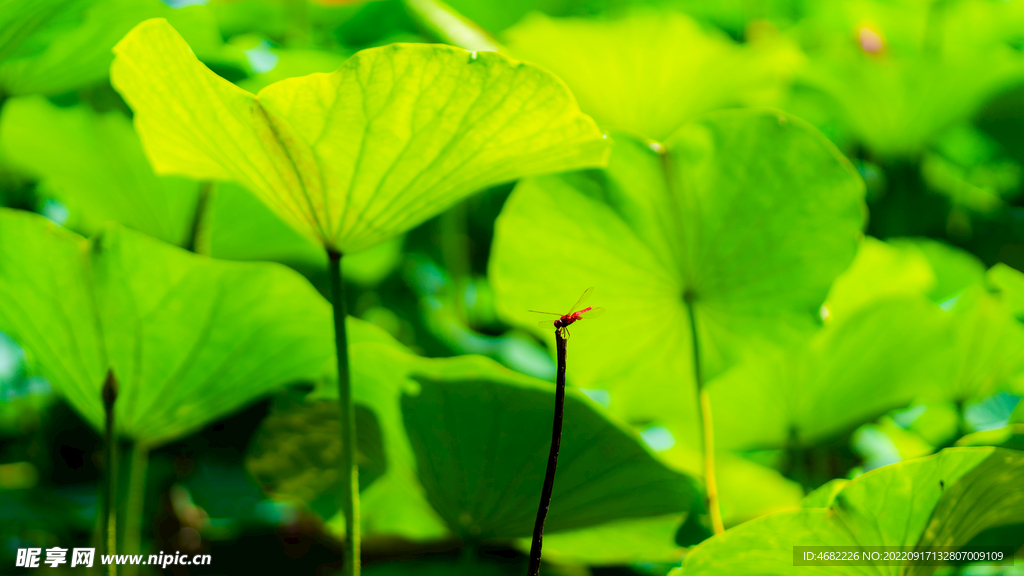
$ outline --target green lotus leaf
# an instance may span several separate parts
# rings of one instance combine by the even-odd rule
[[[596,287],[591,304],[604,306],[609,312],[593,322],[572,327],[572,359],[567,376],[577,387],[609,389],[612,410],[634,423],[655,420],[671,423],[678,441],[691,444],[698,438],[689,319],[684,298],[689,297],[695,310],[705,378],[710,379],[744,356],[806,339],[817,327],[819,309],[834,279],[852,261],[864,215],[862,183],[850,166],[820,134],[801,121],[774,111],[746,110],[715,113],[685,126],[662,146],[617,135],[608,170],[534,179],[519,183],[498,218],[489,272],[501,314],[515,324],[531,327],[551,342],[551,329],[536,328],[537,319],[528,310],[563,312],[588,286]]]
[[[951,357],[952,365],[944,399],[960,402],[982,398],[1013,385],[1016,378],[1024,372],[1024,327],[1013,316],[1001,299],[989,293],[980,286],[976,286],[960,295],[951,311],[951,320],[956,354]]]
[[[817,63],[805,73],[807,82],[827,93],[838,102],[846,121],[857,135],[878,155],[898,157],[916,154],[943,129],[955,121],[967,118],[993,94],[1024,77],[1024,63],[1017,61],[1008,49],[990,62],[968,59],[945,62],[924,58],[919,61],[879,63],[861,54],[853,54],[843,58],[830,58]],[[961,82],[954,79],[972,77],[973,82]],[[867,105],[868,100],[877,105]]]
[[[161,17],[169,19],[188,40],[199,57],[210,64],[239,69],[246,68],[244,57],[240,52],[225,48],[212,15],[205,7],[196,5],[174,10],[158,0],[3,0],[0,4],[0,93],[19,95],[36,93],[58,94],[106,79],[113,56],[109,50],[133,27],[147,18]]]
[[[0,215],[0,327],[31,354],[40,370],[90,424],[102,430],[104,412],[100,392],[108,369],[117,377],[119,391],[115,408],[118,433],[151,446],[168,441],[232,411],[285,382],[318,376],[333,359],[330,306],[303,277],[279,265],[220,262],[186,252],[113,224],[89,242],[32,214],[4,209]],[[356,340],[365,330],[357,326],[353,328]]]
[[[963,292],[972,286],[984,284],[986,274],[985,265],[973,254],[938,241],[922,238],[896,238],[888,241],[890,245],[902,250],[916,251],[925,257],[929,263],[935,276],[935,284],[927,294],[934,302],[943,303]]]
[[[254,95],[227,82],[199,63],[183,39],[166,21],[155,19],[140,24],[116,46],[111,81],[135,111],[135,124],[157,173],[236,181],[255,193],[291,226],[330,249],[349,254],[405,231],[481,188],[529,175],[604,164],[606,141],[591,119],[580,112],[566,87],[547,71],[488,52],[472,53],[449,46],[398,44],[358,52],[333,74],[315,74],[274,83]]]
[[[607,21],[578,18],[553,19],[539,14],[533,14],[503,34],[509,52],[519,58],[542,65],[564,80],[579,100],[581,108],[604,126],[659,140],[665,139],[684,122],[706,112],[743,104],[775,105],[780,102],[786,78],[799,60],[799,53],[779,43],[737,44],[719,31],[704,28],[687,16],[674,11],[659,12],[637,12],[623,18]]]
[[[408,434],[417,457],[419,476],[433,505],[452,530],[470,540],[528,537],[532,532],[551,439],[549,426],[553,417],[554,391],[549,384],[513,378],[436,379],[429,375],[415,375],[421,390],[403,398],[402,409]],[[565,416],[557,471],[545,531],[553,533],[600,524],[607,521],[687,512],[697,492],[691,480],[661,463],[625,425],[617,423],[584,395],[571,389],[566,394]]]
[[[1024,317],[1024,273],[1002,263],[998,263],[989,270],[986,275],[987,281],[999,295],[999,299],[1010,313],[1017,318]]]
[[[867,236],[861,244],[854,262],[834,282],[821,314],[826,322],[836,321],[855,313],[858,308],[884,299],[914,296],[926,296],[934,302],[952,307],[951,300],[970,288],[984,284],[986,275],[984,264],[970,253],[937,241],[923,238],[897,238],[884,242]]]
[[[183,246],[190,241],[198,196],[198,183],[181,178],[155,176],[129,120],[117,112],[99,114],[82,105],[69,108],[58,108],[40,96],[13,98],[5,103],[0,121],[0,148],[7,162],[40,179],[45,189],[69,209],[70,218],[66,225],[85,235],[92,235],[111,220],[169,243]]]
[[[798,75],[802,82],[826,94],[840,111],[841,119],[864,144],[878,157],[913,157],[924,151],[926,146],[950,126],[969,119],[989,98],[1024,79],[1024,60],[1015,47],[1024,13],[1015,3],[955,2],[941,8],[941,17],[925,3],[846,0],[838,3],[808,5],[810,15],[800,24],[814,44],[808,47],[808,62]]]
[[[714,405],[724,407],[715,414],[716,441],[723,448],[779,448],[795,442],[801,445],[811,445],[873,419],[889,410],[905,406],[948,377],[949,365],[944,360],[951,344],[946,313],[922,297],[901,297],[878,301],[861,309],[847,318],[832,323],[816,335],[805,347],[748,361],[711,382],[708,389]]]
[[[1024,330],[997,298],[987,293],[975,282],[981,278],[979,263],[948,247],[913,241],[898,242],[899,249],[868,239],[853,266],[838,279],[826,304],[828,324],[804,347],[750,359],[708,384],[713,404],[726,407],[714,418],[719,445],[732,448],[782,447],[794,442],[807,446],[848,431],[892,409],[905,407],[916,401],[932,403],[978,399],[998,391],[1020,389],[1019,375],[1024,373]],[[953,308],[947,313],[929,301],[928,295]],[[935,430],[926,435],[937,439],[946,433]]]
[[[934,546],[961,547],[985,529],[1017,523],[1024,514],[1024,493],[1019,488],[1024,479],[1024,453],[1012,450],[989,448],[952,448],[935,455],[879,468],[843,484],[827,485],[807,503],[826,505],[766,516],[736,527],[697,546],[685,558],[681,569],[671,574],[760,575],[787,575],[798,571],[809,574],[863,574],[924,576],[935,571],[936,566],[802,566],[794,569],[794,546],[897,546],[921,549]]]
[[[919,251],[912,248],[901,249],[867,236],[861,244],[852,265],[836,279],[825,302],[823,316],[829,322],[840,320],[854,313],[859,307],[887,298],[927,294],[936,284],[935,274],[927,258]]]

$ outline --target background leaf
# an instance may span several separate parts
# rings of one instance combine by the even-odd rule
[[[7,16],[0,23],[9,33],[0,36],[0,91],[8,94],[19,95],[35,93],[58,94],[80,86],[98,82],[106,78],[112,58],[110,50],[133,26],[146,19],[157,17],[167,18],[186,36],[200,58],[212,64],[244,69],[245,64],[243,55],[224,48],[216,24],[208,10],[200,5],[174,10],[158,0],[86,0],[26,2],[22,0],[5,0],[0,9]]]
[[[692,383],[690,330],[683,295],[692,295],[697,313],[706,379],[720,372],[746,354],[805,338],[814,329],[817,312],[833,279],[852,259],[863,216],[860,180],[824,140],[805,124],[778,113],[762,111],[720,112],[683,127],[662,149],[625,136],[617,136],[608,171],[526,181],[516,187],[498,220],[490,270],[501,314],[524,327],[536,322],[526,310],[563,310],[588,286],[597,286],[593,303],[610,311],[592,325],[574,328],[574,367],[569,378],[580,387],[609,389],[612,409],[632,422],[669,421],[681,443],[695,442],[696,403]],[[636,355],[644,361],[625,363],[614,360],[623,355]]]
[[[1004,387],[1017,375],[1024,371],[1024,329],[998,300],[987,293],[978,285],[960,296],[952,312],[956,351],[961,352],[955,356],[951,374],[951,383],[947,390],[948,398],[959,402],[984,397]]]
[[[816,335],[805,347],[779,355],[768,355],[748,362],[712,381],[708,387],[714,405],[722,407],[715,415],[716,437],[721,446],[733,448],[765,448],[815,444],[835,436],[892,409],[906,406],[948,375],[949,365],[943,361],[950,342],[946,318],[938,307],[922,299],[895,298],[876,302],[847,319],[835,322]],[[894,346],[902,351],[898,356],[891,353]]]
[[[578,18],[554,19],[536,13],[505,32],[506,46],[511,54],[550,69],[566,82],[580,101],[581,108],[603,125],[660,141],[666,139],[683,123],[702,113],[742,104],[776,105],[788,76],[799,61],[799,54],[779,41],[762,45],[738,45],[721,32],[706,29],[685,14],[672,11],[641,11],[609,21]]]
[[[0,328],[31,354],[43,374],[92,425],[99,426],[104,419],[100,392],[108,365],[105,348],[95,312],[92,288],[88,280],[87,255],[89,248],[85,240],[37,215],[0,208],[0,253],[0,294]]]
[[[278,265],[219,262],[196,256],[119,227],[107,228],[90,243],[57,228],[39,216],[7,210],[2,212],[3,290],[7,303],[0,319],[4,329],[36,356],[46,375],[92,425],[101,428],[103,412],[100,391],[108,367],[118,379],[117,424],[122,435],[153,445],[174,438],[230,411],[288,381],[317,375],[332,356],[329,306],[304,279]],[[39,258],[29,266],[22,259],[35,248],[58,257]]]
[[[509,379],[437,380],[419,376],[420,392],[403,398],[402,409],[421,478],[432,503],[452,530],[470,540],[525,537],[532,533],[538,496],[547,460],[554,401],[551,386]],[[690,479],[665,467],[622,426],[613,422],[581,394],[567,391],[561,450],[550,512],[544,529],[552,533],[590,526],[613,520],[687,512],[696,492]]]
[[[871,304],[883,299],[925,295],[937,285],[936,275],[926,256],[921,251],[909,246],[903,250],[870,237],[865,237],[861,243],[854,261],[833,283],[821,314],[829,322],[839,321],[850,315],[863,305]]]
[[[853,1],[828,5],[809,5],[809,15],[803,23],[802,37],[810,47],[807,65],[798,75],[803,83],[827,94],[837,106],[845,123],[877,155],[883,157],[912,157],[920,153],[926,145],[959,118],[968,118],[993,94],[1019,82],[1024,74],[1024,61],[1012,46],[1023,13],[1016,5],[981,2],[953,2],[940,6],[911,2]]]
[[[5,104],[0,122],[0,147],[6,160],[43,181],[43,187],[70,210],[69,226],[86,236],[95,233],[108,221],[114,221],[172,244],[185,245],[190,239],[198,196],[198,183],[175,177],[158,177],[153,173],[130,122],[119,113],[98,114],[83,106],[61,109],[39,97],[13,98]]]

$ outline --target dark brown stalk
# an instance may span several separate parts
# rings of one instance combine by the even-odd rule
[[[555,406],[554,413],[552,435],[549,457],[533,534],[527,576],[539,576],[544,523],[549,509],[560,446],[564,407],[566,363],[566,340],[563,336],[561,329],[556,329],[557,368]]]
[[[116,467],[115,405],[118,393],[116,380],[112,371],[109,369],[102,391],[102,397],[105,414],[105,428],[104,432],[105,452],[105,470],[102,518],[103,545],[107,555],[115,555],[116,541],[116,510],[114,504],[117,474]],[[116,565],[112,562],[109,566],[109,574],[116,575]]]

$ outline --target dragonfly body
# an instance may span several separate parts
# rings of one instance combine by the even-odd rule
[[[579,320],[595,318],[604,312],[604,308],[590,306],[584,309],[576,310],[592,293],[593,288],[588,288],[577,302],[568,313],[562,314],[548,312],[530,311],[538,313],[559,316],[552,323],[557,333],[568,337],[568,326]],[[541,321],[540,326],[547,325],[549,321]]]
[[[589,313],[594,310],[593,306],[563,315],[554,321],[554,325],[556,329],[566,328],[567,327],[578,320],[580,320]]]

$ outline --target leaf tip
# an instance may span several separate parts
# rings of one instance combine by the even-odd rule
[[[165,18],[150,18],[139,23],[126,34],[112,49],[115,55],[123,53],[126,47],[136,40],[136,38],[148,30],[158,28],[169,28],[173,29]]]

